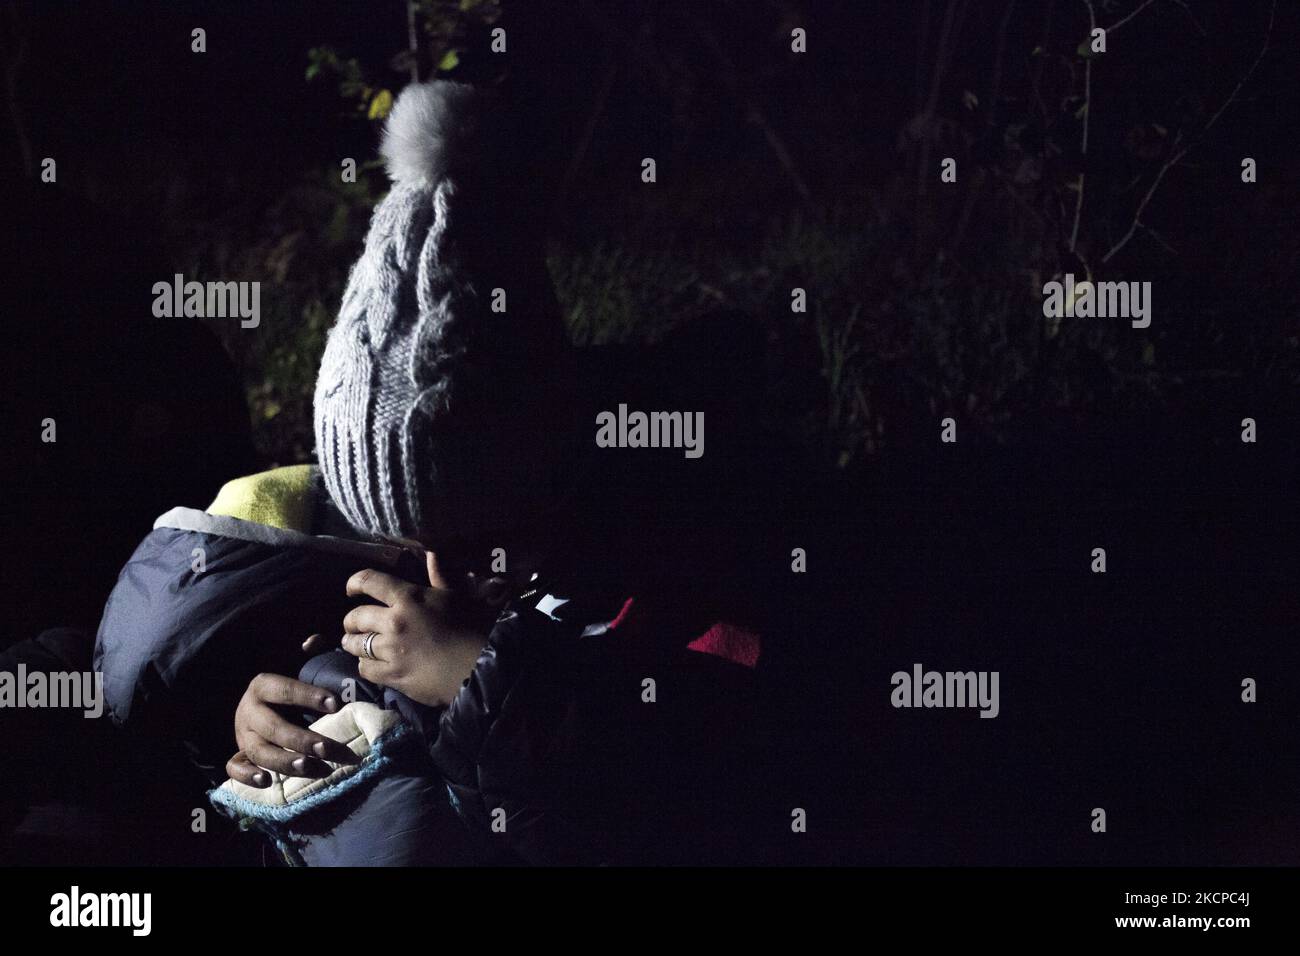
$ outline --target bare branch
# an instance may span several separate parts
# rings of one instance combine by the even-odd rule
[[[928,39],[931,9],[931,0],[922,0],[922,10],[917,38],[917,44],[915,58],[914,100],[913,115],[921,113],[924,98],[925,72],[924,68]]]
[[[999,98],[1005,52],[1010,18],[1015,8],[1016,0],[1008,0],[1007,4],[998,28],[998,39],[995,51],[991,83],[987,97],[988,108],[985,135],[990,134],[996,128],[997,103]]]
[[[1255,59],[1229,95],[1198,134],[1182,148],[1177,148],[1182,141],[1181,130],[1172,145],[1173,154],[1161,167],[1151,186],[1139,204],[1130,227],[1117,243],[1106,253],[1101,262],[1106,263],[1126,245],[1139,227],[1146,228],[1141,221],[1141,217],[1167,172],[1182,159],[1193,146],[1213,127],[1228,108],[1236,99],[1269,50],[1275,20],[1276,0],[1273,1],[1262,47]]]
[[[1107,36],[1109,35],[1134,18],[1147,7],[1151,5],[1156,0],[1146,0],[1130,14],[1106,29]],[[1093,27],[1096,26],[1094,21]]]
[[[16,43],[11,56],[6,50],[6,62],[4,68],[4,78],[6,98],[11,120],[21,153],[25,175],[32,175],[34,171],[34,159],[18,99],[17,80],[26,54],[31,31],[29,25],[23,22],[23,18],[19,12],[18,4],[15,2],[8,5]]]
[[[783,170],[787,174],[800,197],[805,200],[810,199],[811,193],[796,166],[792,154],[757,102],[742,89],[741,76],[730,57],[712,30],[702,29],[699,33],[721,66],[723,83],[743,109],[746,121],[760,129],[769,147]]]
[[[1101,259],[1101,263],[1105,264],[1126,244],[1141,225],[1141,217],[1167,172],[1180,160],[1187,150],[1177,150],[1177,146],[1182,140],[1182,132],[1178,131],[1173,146],[1176,151],[1171,158],[1163,164],[1138,206],[1129,228],[1124,235]]]
[[[1177,250],[1170,245],[1157,231],[1144,224],[1140,227],[1162,246],[1173,255],[1178,256]]]
[[[1141,5],[1106,30],[1108,35],[1114,32],[1134,18],[1156,0],[1146,0]],[[1182,8],[1202,36],[1206,35],[1204,29],[1192,14],[1184,0],[1170,0]]]
[[[803,199],[808,200],[812,194],[799,173],[792,155],[782,139],[755,102],[748,101],[746,107],[746,121],[759,127],[764,137],[779,163],[790,178],[796,190]]]
[[[1182,8],[1195,27],[1198,33],[1203,37],[1207,35],[1204,29],[1194,16],[1184,0],[1170,0]]]
[[[588,116],[558,190],[553,209],[558,212],[568,194],[587,151],[599,121],[603,114],[619,68],[620,62],[617,56],[610,55],[603,78]]]
[[[1230,95],[1211,118],[1202,131],[1202,135],[1212,127],[1236,98],[1264,58],[1269,49],[1274,24],[1277,2],[1273,0],[1270,11],[1270,16],[1262,48],[1246,74],[1240,80]]]
[[[917,165],[917,196],[919,205],[920,198],[926,194],[931,151],[930,122],[936,108],[942,80],[947,70],[951,54],[950,46],[959,10],[964,5],[958,0],[948,0],[931,77],[930,89],[922,113],[924,121]]]
[[[1089,126],[1091,115],[1091,72],[1092,58],[1085,58],[1085,90],[1083,110],[1084,111],[1081,150],[1082,159],[1086,166],[1088,146]],[[1086,177],[1086,169],[1081,169],[1079,177],[1075,211],[1069,247],[1070,252],[1074,253],[1076,249],[1083,203]],[[1095,10],[1092,0],[1083,0],[1088,10],[1090,22],[1090,34],[1096,25]]]
[[[991,84],[986,97],[987,113],[983,138],[986,143],[995,131],[997,109],[1009,23],[1018,0],[1008,0],[998,28],[998,39],[994,55]],[[959,249],[971,219],[973,207],[982,196],[987,170],[980,167],[974,188],[968,191],[956,228],[949,243],[949,249],[955,255]]]
[[[410,55],[410,82],[414,84],[419,82],[418,50],[418,39],[416,25],[416,5],[414,0],[406,0],[407,32],[408,51]]]

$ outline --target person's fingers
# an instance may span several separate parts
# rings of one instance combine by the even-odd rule
[[[343,628],[345,632],[364,635],[373,632],[384,632],[393,630],[392,624],[393,614],[392,609],[376,605],[363,605],[350,611],[343,619]]]
[[[383,686],[389,686],[389,682],[392,678],[392,670],[386,661],[378,660],[371,660],[362,657],[358,662],[358,673],[361,678],[371,683]]]
[[[436,555],[433,551],[426,551],[426,565],[430,586],[436,589],[444,590],[450,587],[441,572]]]
[[[232,779],[252,787],[263,788],[269,786],[271,779],[270,774],[253,764],[242,750],[230,758],[226,765],[227,774]]]
[[[390,606],[403,600],[412,599],[416,593],[416,586],[398,577],[372,569],[365,569],[354,574],[347,582],[346,593],[350,596],[366,595]]]
[[[292,751],[295,756],[329,759],[337,763],[354,763],[358,760],[348,747],[323,735],[299,726],[283,717],[267,706],[249,710],[243,726],[245,731],[284,750]],[[238,743],[247,749],[241,738]]]
[[[319,687],[279,675],[259,674],[250,685],[249,694],[237,714],[236,727],[237,743],[256,764],[267,752],[259,747],[259,742],[269,742],[267,746],[278,745],[278,749],[292,750],[305,759],[322,758],[339,763],[357,763],[358,759],[349,748],[336,741],[296,725],[273,710],[271,705],[313,710],[324,713],[337,712],[341,705],[335,696]],[[301,776],[312,776],[292,766],[294,755],[290,755],[289,769],[282,770],[283,760],[268,768]]]
[[[316,778],[326,776],[333,770],[324,761],[287,751],[270,743],[254,734],[246,732],[240,742],[245,756],[256,765],[267,770],[272,770],[288,776]]]
[[[250,685],[250,689],[256,699],[267,704],[282,706],[294,706],[308,709],[323,713],[334,713],[340,709],[339,701],[335,696],[319,687],[281,675],[264,673],[256,676]]]
[[[371,644],[371,657],[379,662],[391,661],[397,656],[395,652],[395,639],[389,635],[381,632],[373,632],[377,634]],[[342,649],[356,657],[367,660],[365,653],[367,640],[370,632],[364,634],[345,634],[341,642]]]

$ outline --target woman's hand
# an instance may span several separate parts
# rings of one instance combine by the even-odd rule
[[[436,586],[424,588],[372,568],[358,572],[347,582],[348,595],[367,595],[387,606],[367,605],[354,609],[344,619],[343,649],[359,658],[358,672],[363,679],[398,690],[413,700],[431,706],[447,706],[456,695],[465,679],[471,674],[487,638],[482,633],[451,622],[451,592],[442,586],[431,556],[430,579]]]

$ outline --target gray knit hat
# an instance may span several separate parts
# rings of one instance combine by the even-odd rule
[[[354,526],[373,535],[422,539],[482,539],[522,506],[542,479],[549,382],[566,341],[545,264],[533,203],[541,194],[524,175],[520,151],[493,96],[456,82],[411,85],[400,94],[388,120],[381,149],[394,186],[374,212],[362,256],[351,271],[336,324],[329,335],[315,392],[315,434],[320,465],[331,498]]]

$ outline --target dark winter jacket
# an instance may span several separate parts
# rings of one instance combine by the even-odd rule
[[[627,601],[612,621],[591,607],[569,602],[546,613],[525,599],[499,617],[475,669],[449,707],[439,715],[436,732],[426,733],[434,763],[447,782],[461,816],[477,828],[498,834],[528,863],[715,863],[754,860],[757,807],[762,804],[754,680],[744,661],[757,650],[754,635],[718,627],[691,646],[666,650],[638,631],[636,601]]]
[[[308,531],[318,528],[339,529],[312,468],[282,469],[229,484],[208,512],[178,507],[161,516],[124,567],[104,609],[96,641],[94,669],[103,673],[105,704],[114,722],[134,736],[182,744],[214,783],[224,778],[223,766],[233,751],[232,723],[236,706],[252,678],[260,672],[296,675],[303,662],[301,642],[312,633],[334,634],[354,603],[345,596],[345,582],[358,568],[369,567],[414,576],[413,557],[399,548]],[[257,514],[282,526],[247,520],[234,514]],[[251,490],[231,506],[232,487]]]
[[[475,670],[448,709],[427,708],[389,690],[358,685],[380,706],[399,713],[418,749],[404,749],[400,758],[293,822],[293,856],[298,862],[407,864],[522,861],[536,863],[733,862],[750,858],[758,787],[752,673],[758,650],[755,635],[719,625],[688,646],[666,646],[653,638],[635,600],[564,599],[539,590],[516,601],[493,626]],[[352,662],[341,653],[303,665],[299,644],[310,632],[335,633],[352,602],[344,595],[345,580],[361,567],[376,567],[419,581],[419,563],[404,549],[309,531],[342,530],[311,469],[246,478],[242,495],[224,491],[208,512],[177,508],[161,517],[120,575],[98,630],[95,667],[104,673],[105,706],[126,731],[166,744],[181,741],[214,783],[233,748],[231,723],[239,698],[257,672],[285,673],[338,690],[339,668]]]

